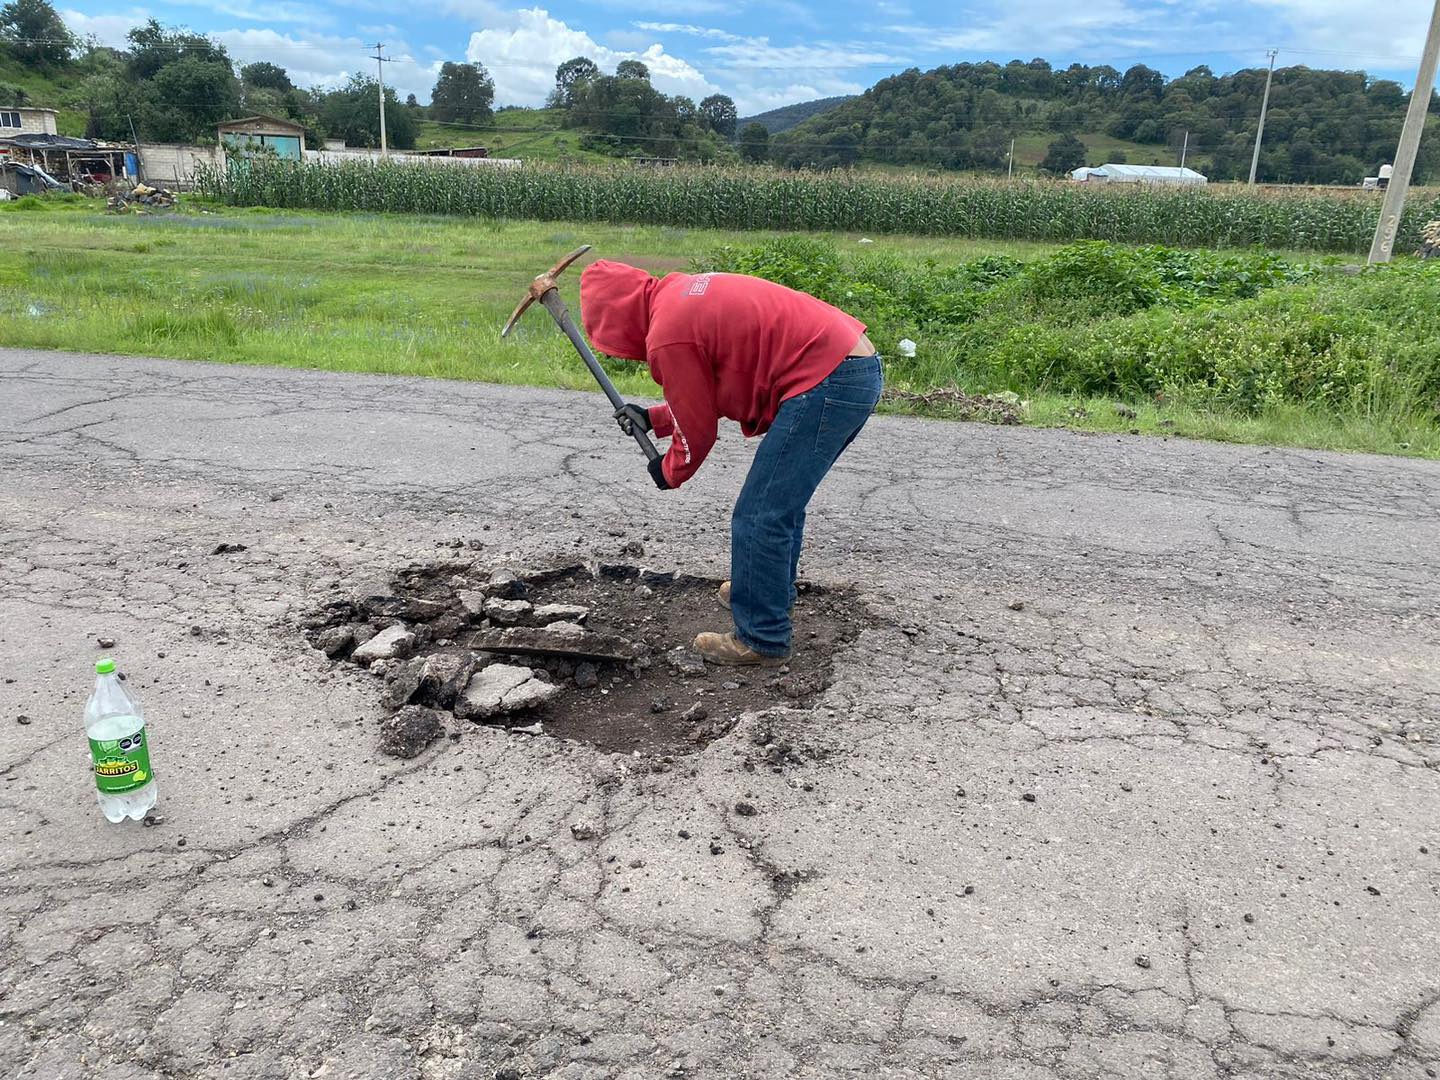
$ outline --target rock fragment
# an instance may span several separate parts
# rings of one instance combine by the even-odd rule
[[[539,707],[554,699],[562,692],[560,687],[534,677],[506,694],[502,701],[503,712],[520,711]]]
[[[464,719],[482,720],[506,713],[537,707],[546,703],[561,693],[560,687],[536,679],[530,668],[504,664],[491,664],[473,676],[455,703],[455,714]]]
[[[399,664],[390,669],[385,676],[385,686],[381,694],[381,703],[386,709],[395,710],[410,702],[420,687],[425,660],[418,658]]]
[[[372,638],[357,648],[351,658],[358,664],[367,665],[377,660],[401,658],[408,655],[415,643],[415,636],[402,625],[397,624],[382,630]]]
[[[377,579],[363,583],[356,593],[356,603],[359,608],[372,616],[383,618],[399,617],[405,606],[405,600],[397,595],[393,584],[387,579]]]
[[[581,820],[571,823],[570,828],[573,837],[579,841],[586,841],[596,839],[600,834],[600,827],[596,822],[589,820]]]
[[[512,572],[501,570],[492,574],[485,587],[485,591],[489,596],[494,598],[514,600],[524,599],[528,591],[526,584],[522,579]]]
[[[673,672],[683,678],[703,677],[706,673],[706,666],[702,657],[685,646],[679,646],[665,653],[665,660]]]
[[[471,648],[486,652],[565,657],[574,660],[631,661],[641,650],[635,644],[613,635],[592,633],[575,624],[560,622],[541,628],[513,627],[501,630],[480,631],[472,635],[469,642]]]
[[[532,604],[528,600],[514,599],[491,598],[485,603],[484,614],[494,623],[501,626],[517,626],[526,620],[533,610]]]
[[[558,622],[566,622],[578,625],[583,624],[590,614],[590,609],[582,605],[555,603],[550,603],[533,608],[532,619],[535,624],[543,626]]]
[[[597,668],[595,664],[587,662],[580,662],[575,667],[574,678],[577,688],[584,689],[590,689],[596,687],[599,681]]]
[[[439,714],[434,710],[416,705],[409,705],[381,722],[379,748],[384,754],[405,759],[413,758],[423,751],[428,745],[442,734],[443,727]]]
[[[469,682],[475,670],[477,661],[471,653],[435,653],[425,658],[421,673],[419,692],[423,698],[437,706],[444,708],[450,708]]]
[[[408,601],[404,606],[403,614],[406,619],[415,622],[428,622],[445,613],[448,609],[448,605],[440,601],[416,598]]]
[[[323,631],[316,637],[315,644],[316,648],[325,653],[327,657],[334,658],[340,655],[354,644],[355,640],[354,629],[348,625],[329,628]]]

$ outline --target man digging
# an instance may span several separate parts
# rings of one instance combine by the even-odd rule
[[[696,473],[716,441],[720,417],[738,421],[746,437],[764,435],[732,514],[731,579],[720,587],[720,598],[732,611],[734,631],[698,634],[694,646],[708,661],[729,665],[778,665],[790,656],[795,586],[807,505],[828,471],[865,425],[882,393],[882,365],[861,321],[816,298],[759,278],[736,274],[670,274],[660,280],[635,267],[602,259],[585,269],[581,279],[582,323],[595,348],[613,357],[644,362],[663,391],[664,403],[649,408],[625,403],[614,415],[627,435],[641,430],[672,439],[667,453],[650,461],[651,476],[661,489],[677,488]]]

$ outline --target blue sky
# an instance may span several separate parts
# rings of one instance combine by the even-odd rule
[[[1174,76],[1201,62],[1220,72],[1263,64],[1266,47],[1280,48],[1279,63],[1364,70],[1412,84],[1432,0],[1389,0],[1382,19],[1379,5],[1349,0],[1017,0],[1006,3],[930,0],[551,0],[533,7],[496,0],[441,0],[409,5],[381,0],[93,0],[57,3],[71,29],[109,44],[122,44],[126,29],[150,17],[206,32],[222,40],[239,63],[262,59],[284,65],[300,85],[333,84],[355,70],[373,70],[366,43],[383,40],[396,62],[386,66],[387,81],[425,101],[441,61],[466,59],[486,64],[497,83],[497,104],[538,105],[552,83],[555,64],[577,54],[589,55],[608,70],[621,59],[637,56],[648,64],[658,88],[698,99],[717,90],[735,97],[742,115],[812,98],[860,91],[890,72],[969,60],[1044,57],[1059,67],[1075,61],[1125,68],[1140,61]]]

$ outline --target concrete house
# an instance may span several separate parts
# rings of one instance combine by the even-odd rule
[[[281,159],[298,160],[303,159],[304,141],[304,126],[295,122],[266,115],[256,115],[220,123],[217,127],[217,140],[221,146],[238,151],[268,149]]]
[[[57,113],[55,109],[15,106],[0,108],[0,138],[6,138],[24,134],[38,134],[53,135],[57,134]]]

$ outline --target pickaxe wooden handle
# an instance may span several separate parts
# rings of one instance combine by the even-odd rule
[[[584,245],[566,256],[548,271],[537,276],[530,285],[526,296],[516,308],[502,330],[501,336],[506,337],[526,310],[537,300],[548,310],[557,324],[568,337],[616,411],[626,404],[597,360],[569,313],[566,305],[559,293],[555,278],[581,256],[590,250],[590,245]],[[654,461],[662,455],[645,432],[632,427],[632,435],[649,461]]]

